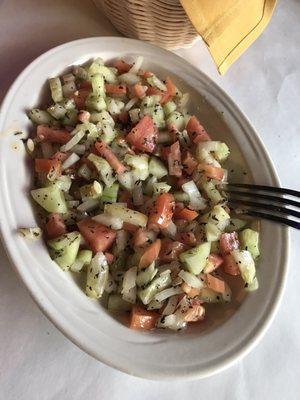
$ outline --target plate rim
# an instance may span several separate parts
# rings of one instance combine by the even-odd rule
[[[0,235],[2,243],[10,263],[36,304],[51,322],[70,340],[82,350],[98,360],[109,366],[131,375],[153,380],[187,380],[203,378],[216,374],[226,369],[248,354],[258,343],[264,335],[272,323],[280,305],[287,279],[290,254],[290,233],[288,228],[283,227],[282,232],[284,241],[283,246],[283,250],[284,262],[282,266],[282,279],[277,287],[277,295],[273,304],[270,308],[256,332],[241,349],[235,349],[230,356],[218,364],[203,371],[195,371],[184,374],[175,372],[171,375],[165,374],[158,374],[141,371],[140,374],[132,371],[123,365],[117,363],[113,363],[105,357],[101,357],[75,338],[69,330],[64,319],[61,320],[59,315],[51,310],[52,305],[43,303],[40,294],[32,289],[32,285],[29,283],[30,277],[26,277],[21,268],[18,267],[18,258],[13,249],[7,237],[3,222],[5,215],[3,207],[3,200],[4,190],[0,186],[0,202],[1,206],[0,211],[1,220],[0,227]],[[142,43],[147,48],[154,51],[159,51],[167,55],[180,59],[180,62],[186,62],[193,70],[196,75],[204,77],[209,83],[215,89],[219,92],[244,126],[254,134],[254,138],[260,151],[263,153],[270,173],[275,183],[280,186],[280,182],[272,160],[260,137],[250,121],[240,108],[222,88],[203,72],[192,64],[178,55],[174,53],[136,39],[122,38],[115,36],[96,36],[70,41],[54,47],[41,54],[27,65],[12,83],[3,100],[0,109],[0,129],[5,128],[3,125],[4,121],[3,113],[15,91],[19,84],[28,73],[32,69],[46,58],[56,53],[80,43],[93,42],[104,40],[119,41],[121,40],[133,44]]]

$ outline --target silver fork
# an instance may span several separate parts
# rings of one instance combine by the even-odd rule
[[[300,199],[300,192],[295,190],[261,185],[234,183],[228,183],[223,186],[222,190],[227,193],[227,200],[230,208],[232,208],[235,212],[245,214],[251,216],[269,220],[289,226],[300,230],[300,202],[294,199]],[[264,210],[268,212],[260,211]]]

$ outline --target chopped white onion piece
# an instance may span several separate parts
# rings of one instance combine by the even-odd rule
[[[87,180],[90,180],[92,175],[92,172],[90,168],[85,164],[81,165],[81,166],[78,171],[78,175],[82,177]]]
[[[187,107],[190,97],[189,93],[184,93],[178,102],[177,107],[180,111],[181,111]]]
[[[172,315],[164,316],[162,317],[157,324],[157,327],[160,328],[168,328],[173,330],[177,330],[182,329],[188,324],[177,315],[175,314],[170,314]]]
[[[66,152],[70,150],[83,138],[85,134],[83,130],[80,130],[75,133],[75,134],[65,145],[61,146],[60,150],[63,152]]]
[[[167,227],[163,229],[162,230],[163,235],[170,238],[175,239],[175,237],[177,233],[177,227],[173,221],[171,221]]]
[[[167,91],[167,88],[165,84],[155,75],[154,74],[151,78],[154,85],[159,89],[163,91]]]
[[[123,225],[123,221],[120,218],[112,216],[113,215],[102,213],[104,214],[100,214],[93,217],[93,221],[94,220],[110,228],[115,230],[119,230],[122,229]]]
[[[140,82],[140,77],[135,74],[129,72],[121,75],[119,77],[120,82],[121,82],[125,83],[129,85],[133,85],[139,82]]]
[[[116,290],[117,286],[110,273],[109,272],[108,277],[105,287],[105,291],[108,293],[111,293]]]
[[[189,195],[190,199],[190,204],[193,209],[198,210],[203,210],[205,209],[207,204],[206,201],[201,195],[194,181],[192,180],[187,182],[182,185],[182,190]]]
[[[204,286],[203,282],[193,274],[187,271],[181,270],[178,275],[180,277],[187,283],[190,287],[200,289]]]
[[[118,230],[116,233],[116,248],[118,252],[119,252],[123,251],[126,247],[129,239],[129,234],[127,231],[123,230]]]
[[[76,259],[72,265],[71,264],[70,270],[73,272],[80,272],[82,269],[84,265],[84,262]]]
[[[64,170],[68,168],[74,164],[78,161],[80,160],[80,158],[77,154],[73,153],[64,161],[64,163],[62,165],[62,169]]]
[[[128,104],[126,104],[124,109],[125,111],[129,111],[138,101],[139,99],[136,97],[133,98],[126,103]]]
[[[142,64],[144,60],[144,57],[142,56],[138,56],[135,62],[129,71],[129,73],[137,74],[141,68]]]
[[[80,204],[77,208],[78,211],[83,212],[88,212],[93,210],[100,206],[99,205],[101,204],[99,203],[99,199],[90,199]]]
[[[137,267],[133,267],[131,268],[125,272],[123,279],[122,290],[121,292],[123,299],[131,303],[135,303],[136,301],[136,285]]]
[[[177,288],[171,287],[172,288],[168,288],[158,293],[154,296],[154,299],[160,302],[161,302],[170,297],[176,295],[183,293],[182,289],[181,288]]]

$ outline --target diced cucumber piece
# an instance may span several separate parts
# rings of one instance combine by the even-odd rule
[[[136,282],[139,287],[142,287],[146,285],[150,282],[152,281],[158,271],[155,267],[155,262],[151,262],[150,266],[143,270],[139,271],[139,272],[137,275]]]
[[[110,187],[115,181],[116,180],[114,176],[113,170],[108,162],[103,158],[95,155],[91,153],[88,157],[88,158],[95,166],[102,180],[106,185]]]
[[[164,128],[165,126],[164,112],[162,106],[158,103],[153,106],[149,107],[144,107],[142,110],[142,114],[145,115],[150,115],[153,121],[155,126],[158,128]]]
[[[206,181],[202,183],[202,187],[206,194],[213,204],[217,204],[221,202],[223,199],[218,189],[216,189],[216,188],[212,181]]]
[[[96,298],[100,298],[104,291],[105,287],[107,283],[109,272],[109,267],[105,256],[102,252],[98,252],[93,258],[90,264],[87,269],[86,293],[89,297]]]
[[[53,117],[58,120],[64,117],[67,111],[63,106],[57,103],[47,108],[47,112]]]
[[[247,225],[247,221],[236,218],[231,218],[229,223],[227,227],[226,228],[226,232],[240,231],[242,229]]]
[[[230,153],[230,151],[228,147],[225,143],[219,142],[218,146],[217,147],[214,152],[215,156],[216,157],[218,161],[223,162],[227,159]]]
[[[89,184],[83,186],[79,189],[82,201],[84,201],[92,199],[100,198],[102,194],[103,190],[101,183],[97,182],[99,181],[94,181],[93,183]]]
[[[228,225],[230,220],[230,216],[222,206],[216,204],[210,212],[205,214],[201,219],[201,222],[209,222],[216,225],[221,231],[225,231],[224,230]]]
[[[103,191],[103,193],[101,199],[102,203],[115,203],[117,200],[118,192],[119,188],[119,184],[116,182],[114,182],[110,187],[106,186]]]
[[[153,279],[149,285],[144,289],[140,289],[138,292],[138,296],[142,302],[142,303],[146,305],[150,303],[154,296],[161,291],[166,288],[171,284],[172,280],[169,272],[167,273],[165,272],[160,274],[157,278]]]
[[[247,284],[245,288],[245,290],[251,292],[257,290],[259,287],[259,283],[257,277],[255,277],[252,282],[251,284]]]
[[[167,87],[166,86],[156,75],[152,75],[146,79],[149,85],[153,87],[157,87],[159,90],[163,91],[167,91]]]
[[[179,131],[182,131],[185,127],[185,123],[183,115],[179,112],[175,111],[168,116],[167,121],[166,121],[168,126],[174,125]]]
[[[77,259],[80,261],[85,265],[87,265],[91,263],[92,257],[93,254],[91,250],[81,250],[78,252]]]
[[[200,300],[206,303],[219,303],[230,302],[231,300],[231,291],[228,285],[225,282],[225,292],[221,294],[209,288],[203,288],[198,296]]]
[[[61,190],[54,186],[49,186],[51,187],[42,188],[31,190],[31,195],[36,202],[48,212],[60,213],[64,213],[68,210],[64,196]]]
[[[93,62],[89,69],[89,74],[90,80],[96,74],[104,75],[103,76],[106,82],[111,83],[115,83],[117,82],[117,78],[115,72],[114,73],[115,70],[105,66],[106,65],[101,65],[97,63]]]
[[[256,274],[256,270],[254,261],[250,252],[246,250],[240,250],[236,249],[238,250],[233,250],[231,253],[234,259],[240,270],[243,279],[248,285],[252,284]]]
[[[157,182],[153,184],[153,193],[154,195],[158,195],[162,193],[166,193],[170,191],[171,187],[170,185],[169,185],[165,182]]]
[[[83,80],[87,80],[88,78],[88,73],[86,69],[80,66],[74,66],[73,71],[73,73],[75,76],[76,77]]]
[[[189,202],[190,200],[190,198],[188,194],[184,192],[176,191],[178,192],[174,192],[173,197],[174,195],[175,200],[179,202]]]
[[[53,122],[53,118],[47,111],[38,109],[32,109],[28,114],[29,119],[36,124],[45,124],[47,125],[52,123]]]
[[[92,93],[88,95],[86,101],[86,107],[90,110],[101,111],[106,109],[107,107],[107,105],[104,98],[103,97]]]
[[[124,162],[128,165],[135,169],[148,171],[148,162],[149,158],[145,155],[131,155],[127,154],[124,159]]]
[[[160,96],[158,95],[153,95],[149,96],[145,96],[141,101],[141,108],[143,109],[147,108],[152,107],[160,101]]]
[[[210,223],[206,223],[205,228],[206,240],[209,242],[213,242],[219,240],[222,233],[222,231],[214,224]]]
[[[104,79],[103,75],[99,74],[96,74],[92,75],[91,79],[92,87],[93,92],[96,96],[105,97],[105,88]]]
[[[254,260],[260,255],[259,246],[259,233],[251,229],[247,228],[240,232],[239,237],[241,248],[243,250],[248,250],[251,254]]]
[[[75,109],[76,107],[76,105],[74,99],[62,99],[64,100],[59,103],[64,109],[68,110]]]
[[[105,142],[107,144],[111,144],[116,137],[116,130],[111,125],[106,123],[102,123],[102,129],[101,140]]]
[[[107,98],[106,101],[108,112],[112,115],[116,115],[120,113],[123,109],[125,105],[124,102],[120,101],[121,100],[111,98]]]
[[[71,126],[75,126],[77,123],[78,122],[77,117],[78,111],[75,109],[71,109],[67,111],[63,119],[62,120],[63,125],[67,126],[67,125]]]
[[[154,176],[150,176],[145,183],[144,190],[143,190],[145,195],[150,196],[152,196],[154,190],[153,185],[157,182],[157,178]]]
[[[166,115],[167,116],[173,112],[175,111],[177,106],[176,106],[175,102],[172,101],[168,101],[168,102],[164,104],[163,108]]]
[[[158,179],[160,179],[168,174],[168,171],[166,167],[162,161],[158,158],[156,157],[152,157],[150,158],[149,167],[149,173],[154,176]]]
[[[184,263],[185,267],[191,272],[196,275],[200,273],[204,268],[206,264],[210,251],[211,246],[210,242],[205,242],[191,249],[180,254],[179,257],[180,261]]]
[[[133,304],[126,301],[118,294],[111,294],[108,299],[108,304],[107,306],[109,311],[117,313],[119,312],[123,312],[130,311],[133,305]]]
[[[63,95],[61,82],[59,78],[57,77],[55,78],[50,78],[49,80],[49,84],[52,98],[55,103],[63,100]]]
[[[132,171],[126,171],[123,173],[118,175],[118,180],[121,185],[126,189],[130,191],[132,191],[134,187],[135,181],[134,182]]]
[[[81,236],[79,232],[72,232],[63,235],[55,239],[50,240],[47,242],[50,249],[50,254],[53,260],[64,270],[68,270],[76,259],[80,244]]]

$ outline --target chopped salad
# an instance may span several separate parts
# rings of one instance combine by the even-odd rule
[[[207,303],[225,303],[231,301],[231,290],[225,278],[230,275],[244,280],[246,290],[255,290],[258,286],[256,275],[255,261],[259,255],[259,233],[246,225],[248,221],[232,216],[221,186],[227,180],[227,172],[223,165],[230,153],[227,144],[211,138],[196,116],[188,113],[189,94],[181,92],[171,77],[160,78],[153,72],[142,69],[143,57],[138,57],[132,65],[120,59],[109,65],[99,58],[86,66],[75,66],[69,74],[49,79],[52,102],[46,109],[32,109],[28,116],[35,125],[35,135],[27,141],[28,151],[34,159],[35,177],[35,189],[30,191],[42,214],[41,225],[51,257],[62,270],[84,274],[86,278],[85,295],[95,299],[102,299],[112,313],[129,313],[129,328],[147,330],[157,328],[182,329],[190,323],[204,320]],[[32,229],[21,229],[24,236],[37,236]]]

